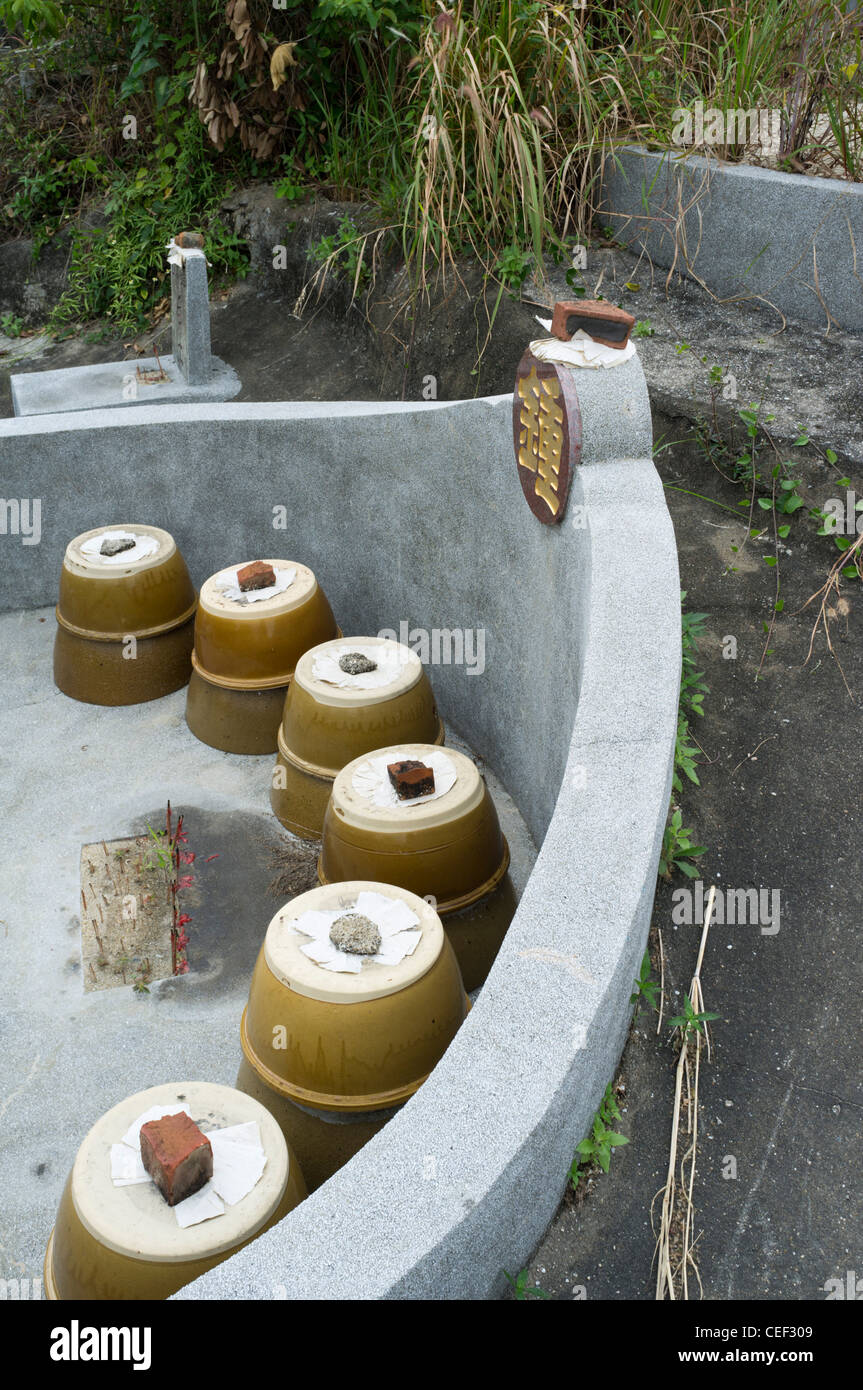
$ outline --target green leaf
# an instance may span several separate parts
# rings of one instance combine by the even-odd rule
[[[764,556],[764,562],[767,566],[771,567],[775,567],[777,563],[777,560],[775,556]]]

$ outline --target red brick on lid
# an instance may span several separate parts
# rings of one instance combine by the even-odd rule
[[[266,588],[272,586],[277,579],[273,567],[260,561],[256,561],[237,570],[237,578],[240,590],[244,592]]]
[[[142,1162],[168,1204],[174,1206],[203,1187],[213,1175],[213,1156],[210,1142],[200,1129],[184,1111],[145,1123],[140,1130],[140,1147]]]
[[[435,782],[433,769],[417,760],[406,759],[387,765],[388,777],[400,800],[414,799],[435,792]]]

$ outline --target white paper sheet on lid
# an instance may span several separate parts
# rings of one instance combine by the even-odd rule
[[[360,973],[365,961],[392,967],[414,951],[422,935],[419,919],[403,900],[366,890],[358,894],[355,904],[334,909],[309,911],[290,923],[291,929],[313,939],[301,948],[302,952],[323,968],[340,973]],[[329,938],[330,929],[337,918],[354,913],[365,916],[375,923],[381,935],[381,948],[375,956],[362,956],[342,951]]]
[[[88,560],[108,566],[115,565],[120,566],[148,557],[158,551],[159,543],[155,537],[117,529],[103,532],[83,542],[80,548]],[[100,549],[104,540],[130,539],[135,542],[134,548],[129,548],[113,556],[101,555]]]
[[[436,751],[418,759],[411,752],[388,754],[381,757],[372,757],[360,765],[353,774],[352,785],[354,791],[370,800],[377,806],[403,810],[408,810],[419,805],[423,805],[444,795],[450,790],[457,780],[456,766],[446,753]],[[420,760],[433,769],[435,781],[435,791],[421,797],[404,800],[399,799],[388,775],[387,768],[389,763],[408,759]]]
[[[213,1151],[214,1171],[212,1183],[221,1198],[231,1207],[248,1194],[263,1174],[267,1159],[261,1143],[259,1127],[255,1120],[209,1132],[207,1136]]]
[[[213,1179],[195,1193],[178,1203],[172,1208],[179,1226],[183,1228],[224,1215],[225,1206],[215,1187]]]
[[[151,1182],[150,1176],[145,1168],[138,1152],[125,1143],[112,1144],[110,1151],[111,1169],[111,1175],[114,1186],[125,1186]]]
[[[178,1223],[183,1228],[222,1215],[226,1205],[233,1206],[252,1190],[262,1175],[267,1161],[257,1122],[252,1121],[207,1132],[213,1153],[213,1177],[202,1188],[172,1208]],[[182,1112],[192,1117],[188,1104],[176,1103],[168,1106],[154,1106],[141,1114],[128,1129],[121,1142],[112,1145],[110,1151],[111,1176],[114,1187],[152,1182],[140,1158],[140,1128],[146,1122]]]
[[[312,664],[313,679],[342,688],[372,689],[389,685],[396,680],[410,659],[410,655],[404,647],[394,643],[377,646],[349,643],[314,656]],[[344,655],[359,653],[377,663],[377,670],[355,675],[344,672],[339,665],[339,661]]]
[[[631,338],[624,348],[611,347],[598,342],[580,328],[567,343],[552,336],[532,341],[529,346],[531,353],[540,360],[562,365],[585,368],[611,368],[629,360],[636,354],[635,344]],[[552,320],[544,320],[536,316],[541,326],[550,332]]]
[[[276,578],[275,583],[265,588],[245,592],[240,590],[237,575],[240,568],[245,566],[238,566],[230,578],[223,579],[217,586],[226,598],[236,602],[252,603],[271,598],[288,589],[295,580],[297,572],[295,568],[275,569]]]

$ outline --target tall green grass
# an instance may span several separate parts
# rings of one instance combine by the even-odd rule
[[[55,127],[44,100],[30,140],[20,137],[20,107],[4,121],[11,166],[0,174],[0,199],[8,227],[48,234],[94,190],[110,197],[115,247],[95,245],[94,276],[106,287],[121,274],[131,286],[138,238],[146,246],[145,285],[116,290],[115,307],[127,318],[157,292],[155,262],[167,223],[208,223],[225,269],[240,264],[219,230],[214,208],[234,178],[270,178],[291,198],[320,190],[334,198],[377,203],[382,224],[399,228],[402,249],[420,285],[464,254],[488,268],[541,263],[591,226],[602,165],[624,143],[670,144],[677,110],[692,110],[696,102],[723,110],[778,109],[783,113],[781,167],[863,178],[862,9],[851,13],[847,0],[591,0],[580,7],[568,0],[461,0],[445,10],[443,0],[303,0],[280,11],[263,0],[247,0],[265,47],[296,38],[302,98],[273,161],[256,161],[230,141],[223,154],[187,133],[186,82],[202,55],[213,69],[228,33],[218,0],[196,5],[194,31],[182,0],[103,0],[114,20],[108,27],[117,62],[98,61],[101,82],[91,121],[79,122],[69,99]],[[159,131],[157,146],[124,146],[117,134],[116,110],[135,70],[133,107]],[[88,292],[83,264],[67,310],[111,305],[109,290]],[[78,3],[64,12],[63,45],[101,10]],[[712,151],[727,160],[747,157],[747,148],[737,137]],[[0,19],[11,10],[12,0],[0,0]],[[238,94],[246,79],[237,67]]]

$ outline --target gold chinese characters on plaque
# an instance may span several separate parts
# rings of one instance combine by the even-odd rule
[[[527,351],[518,366],[513,399],[513,435],[519,479],[528,504],[536,517],[545,524],[559,523],[565,512],[572,472],[581,458],[581,416],[572,374],[567,368],[539,360]]]

